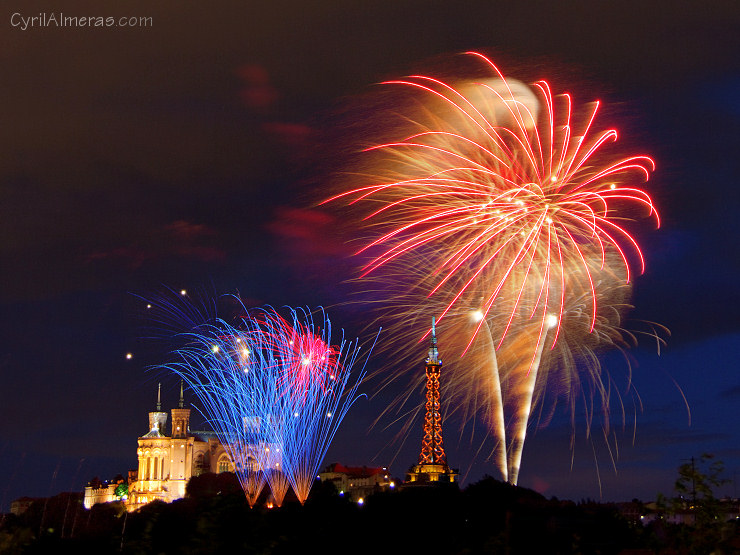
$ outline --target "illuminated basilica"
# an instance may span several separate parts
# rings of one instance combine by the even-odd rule
[[[157,410],[149,413],[149,432],[138,438],[138,469],[129,471],[128,482],[128,491],[119,484],[91,483],[84,491],[84,507],[89,508],[95,504],[116,501],[123,501],[128,511],[133,511],[157,499],[168,503],[185,496],[186,486],[191,477],[207,473],[219,473],[235,470],[230,456],[213,432],[203,431],[190,432],[189,425],[191,409],[184,407],[183,390],[181,386],[178,408],[171,409],[171,434],[166,436],[168,413],[161,410],[161,398],[158,394]]]

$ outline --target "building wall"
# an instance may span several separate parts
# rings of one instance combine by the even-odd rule
[[[129,511],[133,511],[155,500],[170,502],[184,497],[188,481],[193,477],[209,472],[217,473],[234,470],[234,466],[227,452],[217,439],[202,440],[189,432],[190,409],[172,409],[171,436],[164,436],[166,413],[150,413],[150,432],[138,439],[137,455],[138,459],[138,470],[129,477],[129,494],[126,506]]]
[[[340,493],[348,496],[356,501],[378,491],[386,490],[395,486],[387,468],[347,467],[334,463],[318,474],[321,482],[332,482]]]
[[[22,497],[15,500],[10,504],[10,510],[11,514],[18,516],[24,513],[29,509],[31,505],[37,499],[28,497]]]
[[[83,504],[84,508],[89,509],[95,504],[113,502],[118,500],[115,493],[116,484],[112,484],[98,488],[94,488],[90,486],[85,487],[83,499]]]
[[[226,449],[211,432],[191,433],[189,429],[190,409],[182,408],[182,399],[180,408],[171,410],[171,436],[165,435],[168,413],[159,410],[149,413],[149,432],[137,439],[137,469],[128,472],[128,497],[125,501],[127,510],[134,511],[155,500],[171,502],[184,497],[188,481],[193,477],[206,473],[232,472],[236,470],[235,465]],[[241,467],[263,464],[270,468],[281,469],[282,457],[280,446],[261,443],[251,448],[269,453],[265,456],[248,450],[246,460],[240,463]],[[118,501],[115,492],[116,484],[103,487],[85,487],[84,506],[89,509],[95,504]]]

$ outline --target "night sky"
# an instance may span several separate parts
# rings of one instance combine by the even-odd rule
[[[619,500],[670,492],[678,464],[708,451],[724,461],[731,481],[721,492],[737,496],[740,476],[740,367],[738,176],[740,172],[740,9],[735,2],[519,2],[479,1],[269,2],[238,2],[64,2],[3,2],[0,22],[0,276],[0,513],[20,495],[40,496],[82,488],[93,475],[106,479],[136,467],[136,438],[147,432],[147,412],[155,407],[157,381],[162,381],[165,408],[176,405],[178,381],[151,368],[168,355],[145,341],[149,326],[141,299],[166,289],[239,294],[250,304],[327,306],[335,327],[360,335],[370,315],[364,307],[345,304],[355,263],[332,214],[312,205],[340,168],[331,150],[353,144],[351,132],[336,128],[378,81],[428,67],[440,56],[475,49],[491,54],[513,78],[519,67],[536,68],[537,76],[561,82],[583,103],[599,98],[615,106],[622,119],[620,146],[655,157],[657,169],[646,186],[664,217],[661,230],[639,229],[648,269],[635,283],[633,320],[657,321],[672,331],[659,356],[650,340],[631,352],[634,382],[642,404],[625,401],[626,425],[613,415],[618,447],[614,465],[598,426],[589,440],[579,422],[573,451],[567,412],[559,411],[548,427],[531,432],[525,448],[520,483],[550,496]],[[369,395],[350,411],[325,462],[390,466],[398,477],[417,459],[422,429],[403,444],[392,443],[398,428],[369,427],[389,398]],[[469,483],[495,470],[477,450],[481,438],[460,437],[458,421],[445,423],[448,458]],[[149,28],[71,28],[16,26],[22,18],[61,12],[71,16],[152,17]],[[381,357],[368,363],[371,370],[389,362]]]

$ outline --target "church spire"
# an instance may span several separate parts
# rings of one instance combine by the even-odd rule
[[[172,430],[171,437],[174,439],[184,439],[188,437],[189,429],[189,419],[191,410],[189,408],[185,408],[184,393],[184,380],[181,379],[180,384],[180,393],[178,405],[178,408],[171,409],[172,419]]]
[[[161,411],[161,384],[159,382],[158,387],[156,408],[154,412],[149,412],[149,433],[141,437],[162,437],[163,435],[167,419],[167,413]]]

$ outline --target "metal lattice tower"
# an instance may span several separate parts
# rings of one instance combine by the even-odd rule
[[[424,422],[422,446],[419,458],[419,465],[432,464],[446,465],[446,456],[443,445],[442,426],[440,408],[440,378],[442,362],[438,355],[435,322],[432,318],[432,328],[431,343],[428,357],[426,361],[426,376],[427,380],[426,393],[426,410]]]

